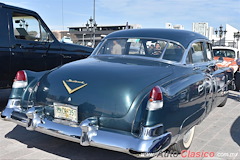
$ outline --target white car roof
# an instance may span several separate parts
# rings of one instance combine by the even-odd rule
[[[234,50],[236,54],[237,51],[240,51],[236,48],[224,46],[215,46],[211,48],[216,49],[225,49]]]

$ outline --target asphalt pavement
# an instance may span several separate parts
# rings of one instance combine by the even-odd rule
[[[11,159],[18,160],[46,159],[57,160],[68,159],[91,160],[111,159],[112,160],[131,160],[137,158],[125,154],[93,147],[82,147],[77,143],[71,142],[46,135],[38,132],[28,131],[23,127],[17,125],[11,122],[0,120],[0,160],[7,160]],[[162,159],[210,159],[240,159],[240,101],[238,101],[239,92],[231,91],[227,103],[224,107],[216,107],[205,120],[199,125],[196,128],[194,139],[192,144],[189,150],[179,155],[172,153],[163,153],[151,159],[153,160]]]

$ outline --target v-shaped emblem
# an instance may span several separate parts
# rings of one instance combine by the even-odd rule
[[[69,79],[69,80],[66,81],[65,83],[64,79],[63,82],[62,80],[63,84],[68,92],[70,94],[71,94],[80,89],[88,85],[87,84],[87,83],[82,82],[84,81],[78,81]],[[79,86],[79,87],[73,89],[72,90],[69,86],[66,82],[77,83],[82,85]]]

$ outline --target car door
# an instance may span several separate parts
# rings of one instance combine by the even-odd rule
[[[13,10],[9,14],[9,20],[12,33],[11,32],[12,54],[12,64],[11,73],[13,78],[17,71],[22,69],[36,71],[41,71],[55,67],[61,64],[61,54],[52,54],[56,52],[60,53],[59,45],[55,45],[51,37],[46,31],[39,17],[33,13],[27,13],[23,11]],[[49,68],[48,63],[51,64]]]
[[[210,56],[212,56],[212,60],[213,60],[214,56],[211,43],[209,43],[207,42],[205,47],[206,49],[206,54],[207,60],[211,62],[210,63],[209,67],[210,67],[213,84],[213,102],[212,106],[215,107],[219,105],[223,101],[226,96],[225,96],[228,90],[228,84],[227,86],[228,76],[232,75],[231,74],[231,72],[228,73],[231,75],[226,75],[228,74],[224,71],[223,70],[223,68],[218,68],[216,63],[215,61],[210,61]]]
[[[46,67],[45,69],[48,70],[52,69],[62,64],[61,44],[59,42],[50,31],[44,23],[43,20],[40,27],[41,31],[43,44],[44,42],[46,46],[45,52],[46,51],[44,55],[44,60]]]
[[[203,91],[205,94],[205,109],[207,114],[212,110],[213,100],[216,93],[215,92],[216,85],[215,82],[214,67],[212,66],[216,65],[214,63],[213,65],[211,49],[207,54],[205,43],[204,41],[200,41],[193,43],[189,52],[190,60],[191,58],[191,63],[193,63],[193,71],[199,73],[204,74],[204,79],[201,85],[199,85],[197,89],[199,91],[197,92]]]
[[[30,14],[12,10],[9,22],[10,22],[12,29],[12,36],[11,40],[12,46],[12,54],[13,68],[12,66],[13,72],[23,69],[38,71],[44,70],[46,69],[46,65],[44,61],[43,60],[46,53],[46,49],[47,47],[45,43],[41,42],[41,34],[39,26],[39,22],[37,18]]]
[[[6,88],[10,86],[10,82],[11,82],[9,75],[10,73],[10,65],[11,61],[10,56],[11,58],[10,49],[9,39],[8,28],[8,22],[7,18],[6,9],[5,8],[1,8],[0,11],[1,22],[0,25],[1,30],[0,31],[0,38],[1,36],[0,43],[0,75],[1,73],[0,80],[0,88]]]
[[[72,44],[61,42],[59,42],[61,47],[62,53],[61,52],[62,56],[62,64],[64,64],[74,61],[86,58],[92,53],[89,53],[93,50],[90,48],[88,48],[83,46]]]
[[[206,63],[205,68],[204,70],[203,70],[206,75],[205,77],[205,81],[206,99],[206,113],[208,114],[212,109],[214,105],[216,99],[217,93],[217,89],[216,76],[219,75],[215,72],[217,68],[216,65],[215,61],[213,61],[213,57],[212,45],[208,42],[203,42],[203,55]]]
[[[211,111],[213,107],[214,107],[220,104],[217,103],[220,102],[222,98],[222,94],[226,89],[226,80],[227,80],[225,75],[222,71],[217,69],[215,62],[214,60],[213,62],[213,56],[211,44],[207,42],[201,41],[192,44],[192,49],[191,53],[192,63],[194,64],[194,68],[195,72],[201,72],[204,74],[205,78],[203,83],[198,90],[202,90],[202,88],[205,92],[205,100],[206,112],[207,114]]]

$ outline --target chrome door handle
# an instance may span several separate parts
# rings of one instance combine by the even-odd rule
[[[70,59],[71,57],[72,56],[67,56],[63,55],[63,58]]]
[[[196,70],[200,70],[200,67],[193,67],[194,72]]]

